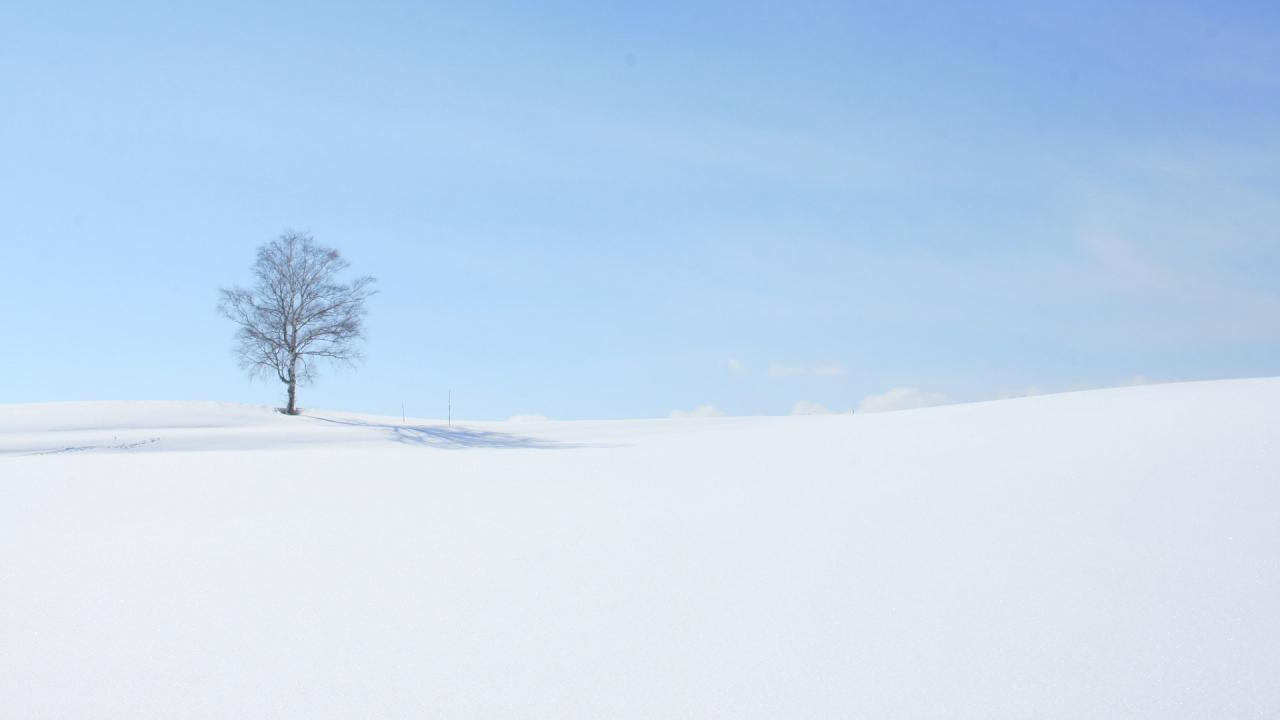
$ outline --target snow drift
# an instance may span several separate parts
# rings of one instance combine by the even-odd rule
[[[1280,715],[1280,379],[1137,387],[862,416],[444,424],[329,413],[291,419],[260,408],[204,403],[80,403],[0,407],[0,717],[222,718],[475,717],[679,718],[683,717],[1260,718]]]

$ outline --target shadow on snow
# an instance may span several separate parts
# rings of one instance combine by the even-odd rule
[[[351,420],[341,420],[311,415],[306,417],[326,422],[385,431],[391,440],[403,444],[444,449],[497,448],[520,449],[567,449],[602,446],[589,444],[560,442],[507,433],[474,429],[459,426],[453,427],[429,425],[401,425]]]

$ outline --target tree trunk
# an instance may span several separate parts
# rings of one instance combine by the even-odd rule
[[[296,359],[291,365],[288,377],[288,402],[285,414],[294,415],[298,414],[296,404],[297,373],[296,368]]]

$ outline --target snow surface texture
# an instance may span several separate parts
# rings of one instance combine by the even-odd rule
[[[1276,718],[1280,705],[1280,379],[1137,387],[863,416],[441,424],[324,413],[294,419],[252,407],[191,403],[91,403],[0,407],[0,716],[7,718],[835,718]]]

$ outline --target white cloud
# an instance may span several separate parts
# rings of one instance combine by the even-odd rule
[[[1017,390],[1009,390],[1003,391],[998,395],[998,399],[1012,399],[1036,396],[1043,394],[1042,390],[1036,386],[1029,386],[1025,388]]]
[[[792,415],[822,415],[835,414],[833,411],[818,403],[802,400],[795,403],[792,410]]]
[[[737,359],[732,358],[727,361],[727,366],[731,374],[740,377],[747,375],[748,371],[744,364]]]
[[[869,396],[863,399],[858,405],[857,412],[862,413],[870,413],[912,409],[945,404],[950,400],[943,394],[924,392],[916,388],[894,388],[882,394]]]
[[[799,367],[776,365],[769,366],[768,375],[771,379],[778,379],[796,376],[829,377],[835,377],[843,374],[843,368],[838,365],[827,365]]]
[[[673,410],[668,416],[672,418],[699,418],[720,417],[726,415],[723,411],[711,405],[702,405],[690,410]]]
[[[546,422],[549,418],[540,414],[518,414],[511,416],[507,422],[518,423]]]

